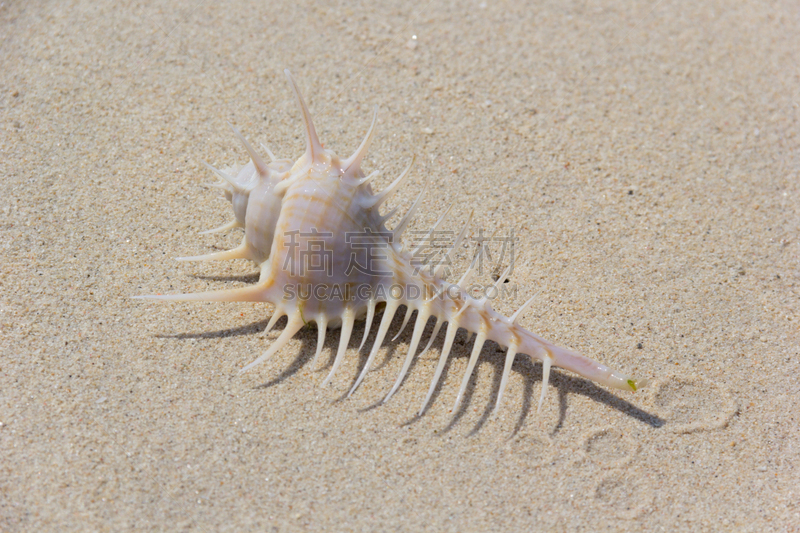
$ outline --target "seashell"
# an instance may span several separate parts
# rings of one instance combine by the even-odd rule
[[[543,363],[543,380],[538,409],[545,398],[551,366],[556,366],[615,389],[634,391],[646,385],[647,379],[635,379],[583,355],[558,346],[518,325],[518,319],[534,298],[529,299],[511,318],[495,312],[487,298],[475,299],[462,288],[474,270],[482,248],[458,284],[443,280],[442,271],[464,238],[469,220],[441,261],[435,264],[421,264],[417,260],[419,249],[409,250],[399,240],[425,193],[424,188],[402,219],[390,231],[385,224],[395,213],[381,214],[380,209],[409,176],[411,163],[391,185],[375,194],[370,183],[378,172],[366,176],[360,167],[376,128],[377,107],[367,135],[353,155],[344,160],[322,146],[318,138],[311,117],[298,88],[287,69],[286,74],[300,106],[305,129],[306,151],[297,161],[278,159],[266,148],[271,162],[266,162],[234,127],[234,132],[247,151],[251,160],[233,174],[208,166],[220,179],[218,186],[233,206],[234,221],[205,233],[244,228],[244,237],[237,249],[180,259],[184,261],[248,259],[260,265],[260,278],[256,284],[243,288],[188,294],[143,296],[139,298],[172,301],[251,301],[272,303],[276,308],[267,327],[268,332],[282,315],[288,317],[287,325],[268,350],[241,370],[247,371],[278,352],[306,323],[315,322],[319,331],[315,362],[319,357],[328,329],[341,327],[340,340],[333,365],[323,384],[328,384],[342,364],[356,319],[366,318],[366,326],[360,349],[364,346],[379,304],[385,305],[378,332],[365,363],[349,394],[356,390],[369,371],[398,309],[406,307],[403,329],[416,310],[411,342],[400,373],[384,400],[388,400],[400,387],[420,344],[425,327],[431,316],[437,321],[426,351],[443,326],[447,324],[443,347],[420,414],[424,412],[437,385],[459,328],[477,334],[453,409],[457,410],[486,339],[508,348],[495,410],[499,410],[516,354],[525,354]],[[506,280],[514,262],[497,280],[495,290]],[[449,212],[449,207],[427,235],[431,236]]]

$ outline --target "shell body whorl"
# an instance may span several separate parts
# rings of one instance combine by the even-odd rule
[[[306,323],[315,322],[319,331],[317,351],[318,358],[328,329],[341,326],[340,344],[326,383],[332,378],[344,357],[355,320],[366,316],[365,341],[379,304],[385,304],[376,339],[351,393],[356,389],[366,375],[399,307],[406,306],[405,322],[417,311],[410,345],[400,374],[386,399],[397,390],[409,368],[429,318],[436,323],[430,342],[447,323],[444,345],[421,413],[429,402],[460,327],[477,335],[456,402],[457,407],[486,339],[509,347],[495,409],[499,408],[515,355],[522,352],[543,363],[543,381],[539,407],[543,401],[551,365],[562,367],[616,389],[634,391],[646,384],[644,379],[636,380],[585,356],[557,346],[520,326],[517,320],[530,301],[510,319],[494,311],[486,298],[476,300],[461,288],[476,261],[458,285],[442,279],[442,265],[417,265],[414,254],[403,246],[401,237],[425,191],[421,192],[407,214],[389,230],[385,224],[393,213],[381,215],[381,207],[408,176],[410,166],[387,188],[376,194],[360,167],[375,127],[375,118],[366,137],[353,155],[343,160],[320,144],[309,113],[295,83],[286,71],[302,111],[306,135],[306,151],[297,161],[277,160],[270,154],[271,162],[267,164],[235,129],[252,159],[232,176],[213,168],[234,211],[234,221],[214,231],[243,227],[245,234],[241,245],[233,250],[184,259],[188,260],[249,259],[261,266],[260,282],[245,288],[205,293],[151,297],[165,300],[268,301],[277,307],[267,330],[282,316],[288,316],[288,324],[267,351],[244,369],[248,369],[276,352]],[[455,240],[448,257],[464,237],[466,226]],[[497,287],[506,279],[510,267],[497,283]]]
[[[245,241],[255,262],[261,264],[270,257],[281,209],[282,197],[275,192],[275,188],[281,180],[282,176],[286,174],[285,170],[280,167],[259,180],[250,192],[248,196],[244,228],[245,228]]]

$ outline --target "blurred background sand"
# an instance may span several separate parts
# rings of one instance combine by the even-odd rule
[[[0,168],[4,192],[0,201],[0,530],[7,531],[536,531],[797,531],[800,526],[799,340],[800,222],[799,184],[800,12],[795,2],[506,2],[432,2],[419,3],[10,1],[0,5]],[[365,170],[382,169],[377,187],[386,186],[416,153],[414,175],[393,203],[407,207],[428,175],[432,188],[412,229],[427,229],[449,202],[456,204],[447,228],[456,231],[474,208],[471,234],[515,231],[517,264],[509,284],[517,291],[494,305],[507,314],[539,292],[522,324],[548,338],[654,383],[638,394],[610,391],[563,371],[554,371],[546,406],[536,415],[542,365],[520,356],[499,418],[491,418],[505,352],[487,343],[461,411],[449,413],[471,346],[461,334],[429,412],[415,417],[431,378],[443,335],[417,360],[399,393],[387,405],[377,405],[396,377],[411,332],[384,346],[379,362],[355,396],[342,399],[365,360],[356,350],[364,325],[357,325],[346,363],[329,388],[320,387],[339,334],[329,335],[322,370],[311,366],[317,331],[307,327],[271,360],[245,375],[236,371],[262,353],[277,333],[262,333],[272,309],[268,304],[160,304],[131,300],[132,295],[197,291],[252,283],[255,269],[248,263],[175,263],[174,257],[230,248],[241,235],[197,235],[231,217],[201,159],[222,167],[247,158],[225,122],[282,157],[296,158],[304,148],[299,114],[282,70],[289,67],[299,82],[326,146],[346,157],[366,133],[374,104],[380,106],[378,130]],[[459,274],[469,262],[466,250],[456,261]]]

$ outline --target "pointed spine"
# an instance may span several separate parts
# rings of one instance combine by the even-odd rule
[[[411,161],[404,171],[387,187],[379,193],[370,198],[364,207],[368,209],[378,208],[392,196],[410,175],[410,170],[414,163],[416,157],[412,157]]]
[[[320,313],[316,320],[317,324],[318,332],[317,344],[315,356],[312,364],[312,368],[316,368],[322,349],[323,349],[326,336],[327,326],[328,319],[324,313]]]
[[[473,372],[483,346],[487,338],[487,326],[482,324],[478,333],[469,359],[468,366],[461,383],[452,411],[455,412],[459,407],[471,376],[472,376]]]
[[[445,210],[443,214],[439,218],[423,238],[418,246],[413,249],[412,253],[412,257],[416,257],[419,253],[426,245],[430,240],[434,233],[440,226],[449,213],[452,208],[454,204],[451,203]],[[427,181],[426,184],[427,187]]]
[[[350,309],[346,309],[343,314],[340,341],[336,357],[330,372],[323,382],[323,386],[326,386],[331,380],[343,361],[352,332],[355,319],[355,312]]]
[[[452,263],[455,250],[459,247],[465,235],[474,214],[474,210],[471,211],[465,224],[462,230],[459,234],[454,242],[452,247],[449,249],[440,263],[436,268],[433,275],[437,278],[441,278],[442,272],[448,265]]]
[[[392,342],[396,341],[404,331],[414,310],[414,309],[411,305],[407,305],[406,312],[403,321],[399,330],[397,334],[392,338]]]
[[[260,143],[261,148],[267,153],[270,158],[271,162],[275,162],[277,160],[274,154],[264,143]]]
[[[269,287],[265,284],[258,284],[240,288],[194,293],[163,295],[148,295],[134,296],[135,299],[170,301],[234,302],[263,302],[268,301],[268,295]]]
[[[362,178],[357,182],[356,186],[362,186],[370,182],[381,173],[380,172],[379,170],[375,170],[367,176],[363,178]]]
[[[541,291],[537,291],[537,293],[524,303],[510,318],[510,322],[513,324],[518,324],[518,320],[522,314],[530,305],[535,299]]]
[[[235,219],[219,227],[199,232],[200,235],[219,233],[233,229],[245,227]]]
[[[368,337],[372,324],[374,317],[376,305],[376,300],[370,299],[368,302],[368,307],[363,338],[358,351],[362,349]]]
[[[513,260],[506,269],[498,278],[493,285],[495,295],[499,295],[501,284],[502,286],[507,279],[512,269],[514,264]],[[484,302],[488,297],[488,291],[486,291],[486,295],[482,299]]]
[[[445,339],[438,363],[427,394],[418,415],[423,414],[436,388],[450,352],[457,332],[459,328],[459,323],[455,320],[451,320],[448,324]]]
[[[546,395],[550,372],[551,367],[552,363],[549,357],[545,357],[542,361],[543,365],[542,388],[537,408],[537,413],[541,412],[540,411]]]
[[[506,389],[515,357],[518,349],[518,344],[512,341],[509,346],[506,356],[500,385],[498,393],[497,400],[493,413],[496,416],[499,411],[503,398],[505,389]]]
[[[263,333],[265,335],[269,333],[280,319],[287,314],[278,306],[273,313]]]
[[[376,338],[365,364],[355,383],[349,392],[348,397],[352,395],[366,376],[379,350],[399,306],[399,302],[394,299],[390,299],[386,305]]]
[[[483,253],[483,246],[477,251],[477,252],[468,268],[464,273],[460,279],[457,284],[462,289],[471,278],[475,271],[476,265],[480,257]]]
[[[360,165],[366,155],[374,133],[377,120],[378,107],[377,104],[374,108],[373,117],[370,127],[365,137],[360,145],[352,155],[342,163],[342,168],[346,173],[352,169],[360,169]]]
[[[299,311],[291,315],[286,326],[277,339],[272,344],[267,351],[255,360],[241,369],[240,373],[245,372],[269,358],[288,343],[300,329],[304,326],[304,322]]]
[[[394,216],[397,212],[399,208],[399,206],[398,206],[389,211],[386,215],[383,215],[379,220],[379,224],[378,222],[379,227],[382,226],[392,218],[394,217]]]
[[[177,261],[189,262],[194,261],[210,261],[225,260],[242,259],[255,260],[250,249],[244,241],[238,247],[230,250],[195,256],[181,257],[176,258]]]
[[[427,181],[422,190],[408,211],[394,229],[392,237],[393,242],[397,243],[413,217],[426,191],[427,185]]]
[[[216,175],[224,182],[229,185],[234,189],[234,192],[240,193],[244,193],[249,192],[244,188],[240,184],[236,182],[235,178],[222,171],[211,165],[205,161],[200,161],[204,165]]]
[[[291,86],[296,97],[303,116],[306,138],[306,150],[305,154],[310,162],[314,162],[323,151],[323,147],[317,135],[313,122],[313,120],[299,89],[289,70],[287,68],[284,72]]]
[[[269,173],[269,168],[265,162],[236,127],[229,123],[229,124],[235,135],[243,145],[251,159],[256,169],[260,176],[267,176]]]
[[[407,355],[401,370],[392,388],[383,401],[384,404],[391,398],[400,386],[410,366],[424,330],[431,313],[428,305],[424,305],[419,311],[412,335],[412,338]]]
[[[438,335],[441,328],[443,324],[443,321],[438,319],[438,317],[434,316],[435,321],[436,320],[434,328],[430,338],[424,349],[423,349],[421,353],[425,353],[431,346],[434,341]]]

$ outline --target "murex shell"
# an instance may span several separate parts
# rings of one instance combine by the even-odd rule
[[[317,359],[328,328],[341,327],[340,343],[326,385],[343,362],[355,320],[366,316],[364,347],[378,304],[385,304],[377,335],[367,360],[350,393],[358,387],[373,363],[398,308],[406,306],[405,325],[415,310],[417,314],[411,341],[402,369],[386,399],[392,396],[403,381],[416,352],[428,320],[433,316],[436,324],[426,351],[444,323],[448,323],[444,343],[430,388],[419,413],[424,412],[439,379],[459,327],[477,335],[453,410],[457,409],[485,341],[489,339],[508,348],[495,410],[500,406],[516,353],[523,353],[543,362],[543,379],[539,409],[545,396],[551,365],[555,365],[612,388],[634,392],[646,384],[646,379],[635,379],[580,354],[555,345],[518,325],[517,320],[532,298],[509,319],[493,310],[487,298],[475,299],[462,289],[482,249],[458,284],[445,281],[441,273],[466,233],[466,225],[438,264],[419,264],[416,251],[406,250],[399,240],[424,194],[424,189],[402,219],[390,231],[385,224],[396,211],[381,215],[380,208],[408,177],[411,165],[388,187],[375,195],[369,182],[377,173],[365,177],[361,165],[374,131],[376,115],[364,140],[353,155],[343,160],[320,144],[310,114],[290,73],[285,71],[302,111],[306,137],[306,152],[296,161],[277,159],[268,151],[271,161],[267,164],[237,130],[233,129],[252,159],[234,175],[210,167],[221,180],[219,186],[233,206],[235,220],[210,232],[244,227],[244,237],[240,246],[230,251],[180,259],[187,260],[249,259],[260,265],[260,278],[257,284],[242,288],[193,294],[147,296],[143,298],[176,301],[267,301],[276,307],[267,331],[284,315],[288,316],[287,326],[264,354],[242,369],[246,371],[276,353],[308,322],[315,322],[318,329]],[[428,234],[432,234],[447,215],[446,211]],[[511,266],[496,282],[497,286],[505,281]]]

